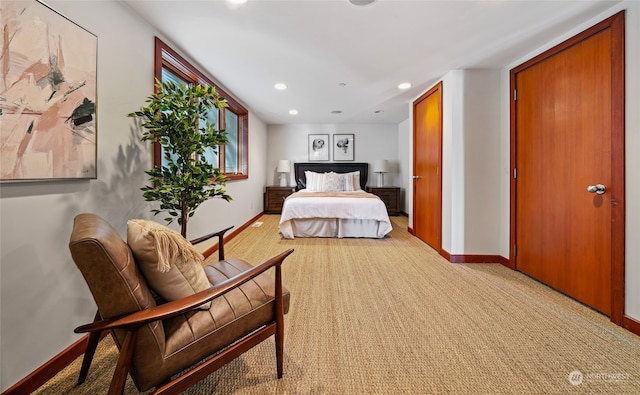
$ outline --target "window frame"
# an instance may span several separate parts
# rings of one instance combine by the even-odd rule
[[[219,94],[227,101],[228,107],[224,109],[218,110],[218,128],[222,129],[226,128],[226,111],[230,111],[238,116],[237,172],[226,173],[226,145],[218,145],[218,161],[217,165],[228,180],[247,179],[249,170],[248,161],[248,110],[236,100],[192,65],[160,39],[155,37],[154,54],[154,80],[162,80],[162,70],[166,69],[185,81],[190,83],[214,87]],[[161,166],[162,158],[162,151],[161,144],[156,140],[153,147],[153,163],[155,168]]]

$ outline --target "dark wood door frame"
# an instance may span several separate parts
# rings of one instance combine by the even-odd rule
[[[611,313],[610,318],[612,322],[628,329],[632,326],[637,330],[637,322],[624,316],[625,228],[625,206],[624,202],[625,184],[625,146],[624,142],[625,132],[625,66],[624,39],[625,35],[624,10],[601,22],[522,64],[511,70],[510,75],[510,92],[516,92],[516,74],[531,66],[559,53],[568,48],[603,30],[610,29],[612,40],[611,61],[612,71],[611,100],[612,104],[611,113],[611,153],[612,183],[611,210],[612,219],[611,242]],[[510,268],[515,269],[514,247],[516,240],[516,200],[517,192],[514,171],[516,164],[516,103],[514,95],[510,97],[510,138],[511,142],[510,155],[511,168],[510,197]]]

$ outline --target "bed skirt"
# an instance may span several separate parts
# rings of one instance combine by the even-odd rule
[[[376,220],[346,219],[327,218],[301,218],[285,221],[280,224],[280,232],[284,238],[289,239],[296,237],[316,237],[339,238],[383,238],[391,229],[390,224]]]

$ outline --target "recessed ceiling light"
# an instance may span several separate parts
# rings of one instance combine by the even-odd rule
[[[405,82],[404,83],[400,83],[397,88],[403,90],[411,88],[411,83]]]
[[[280,90],[285,90],[287,89],[287,85],[283,83],[276,83],[274,86],[275,89]]]
[[[292,110],[289,110],[289,114],[292,115],[296,115],[298,114],[298,110],[294,109],[290,109]]]
[[[331,111],[331,114],[340,114],[343,112],[340,110],[335,110]]]
[[[247,0],[225,0],[228,2],[234,4],[243,4],[247,2]]]
[[[374,2],[376,0],[349,0],[350,3],[357,6],[365,6],[370,4]]]

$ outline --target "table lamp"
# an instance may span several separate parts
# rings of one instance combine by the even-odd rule
[[[291,169],[291,164],[289,160],[279,160],[278,163],[276,171],[281,174],[280,175],[280,186],[284,187],[288,186],[289,182],[288,181],[288,174],[290,173]]]
[[[386,160],[375,160],[373,168],[373,172],[375,173],[379,173],[378,183],[378,187],[382,187],[384,184],[384,173],[388,172],[388,161]]]

